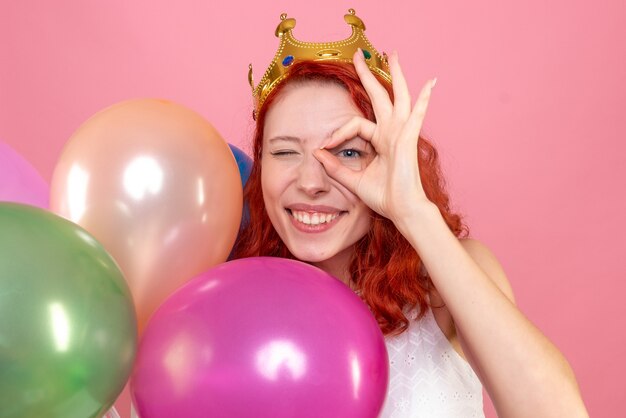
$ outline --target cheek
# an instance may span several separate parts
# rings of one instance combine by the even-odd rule
[[[261,188],[266,208],[269,212],[275,211],[275,206],[280,202],[280,198],[285,188],[282,177],[276,170],[272,163],[268,164],[263,164],[261,172]]]
[[[264,202],[267,210],[271,210],[273,204],[276,199],[275,193],[273,189],[273,185],[271,181],[270,182],[266,176],[262,175],[261,182],[261,188]]]
[[[374,150],[368,150],[366,156],[359,158],[346,158],[341,161],[343,165],[348,167],[356,171],[361,171],[365,169],[375,158],[376,154]]]
[[[359,197],[354,194],[345,187],[339,183],[336,183],[336,187],[340,192],[345,200],[355,209],[352,210],[359,210],[368,209],[366,205],[359,199]]]
[[[342,163],[344,166],[349,168],[355,171],[361,171],[365,169],[367,167],[368,163],[367,161],[360,159],[355,159],[351,160],[343,161]]]
[[[284,161],[280,161],[270,156],[261,158],[261,184],[263,195],[270,197],[277,198],[283,195],[292,185],[297,174],[297,164],[294,162]]]
[[[357,215],[359,227],[367,231],[370,229],[372,222],[372,213],[371,209],[364,204],[360,200],[356,207],[355,211]]]

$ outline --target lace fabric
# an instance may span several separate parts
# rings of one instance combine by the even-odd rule
[[[386,400],[379,418],[429,418],[484,417],[482,395],[482,385],[470,365],[453,348],[437,324],[432,312],[429,308],[424,316],[417,321],[417,310],[408,311],[407,318],[411,319],[409,327],[403,334],[385,338],[390,364],[390,380]]]

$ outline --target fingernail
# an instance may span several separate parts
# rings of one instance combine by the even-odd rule
[[[435,77],[431,82],[431,89],[435,87],[433,86],[435,86],[437,81],[437,77]]]

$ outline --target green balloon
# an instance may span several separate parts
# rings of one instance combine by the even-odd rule
[[[81,227],[49,212],[29,206],[10,203],[0,203],[0,418],[27,417],[74,418],[99,417],[107,411],[121,392],[131,372],[137,345],[137,325],[130,291],[117,265],[99,243]]]

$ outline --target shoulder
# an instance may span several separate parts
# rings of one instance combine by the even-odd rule
[[[475,239],[461,239],[460,242],[467,253],[494,283],[511,301],[515,302],[513,291],[509,281],[501,264],[491,250],[483,243]]]

